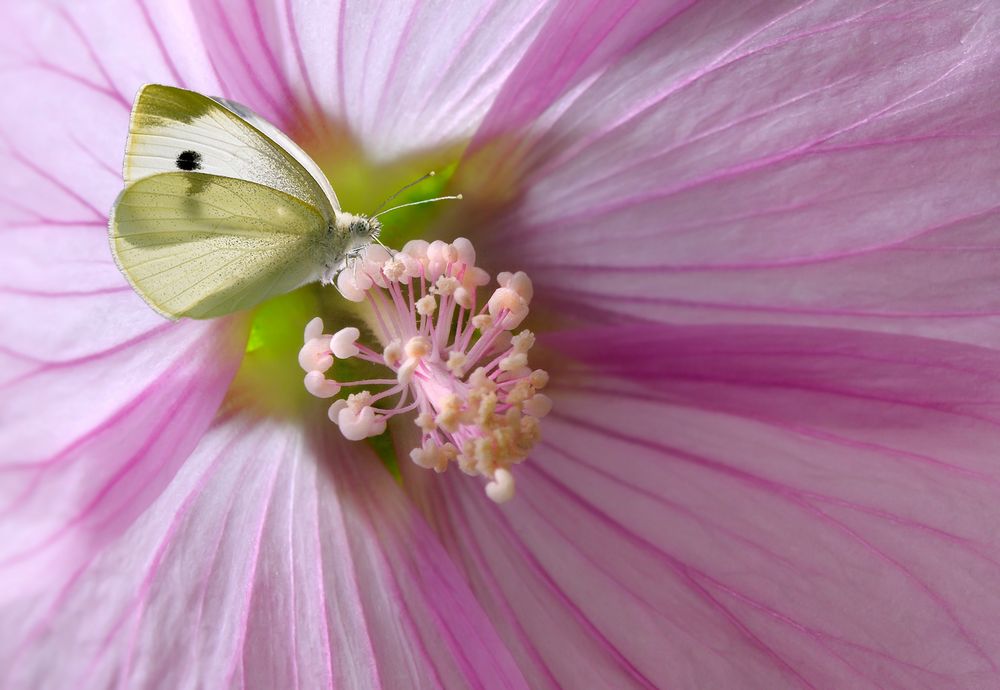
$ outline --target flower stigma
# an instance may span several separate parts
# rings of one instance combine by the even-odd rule
[[[532,296],[532,283],[524,272],[497,274],[497,285],[480,309],[477,296],[491,280],[488,273],[475,265],[475,251],[469,239],[458,238],[452,242],[412,240],[396,254],[374,244],[337,276],[336,284],[343,297],[355,302],[367,302],[372,311],[373,329],[381,347],[381,353],[359,342],[360,330],[351,326],[326,335],[321,317],[313,318],[306,327],[298,362],[306,372],[304,384],[309,393],[320,398],[334,398],[345,388],[361,389],[334,401],[328,415],[348,440],[359,440],[384,433],[389,418],[412,411],[421,434],[421,445],[409,451],[414,464],[443,473],[453,462],[466,474],[486,478],[485,493],[499,504],[514,497],[515,482],[511,467],[523,461],[540,437],[540,420],[552,409],[551,399],[539,392],[549,380],[545,370],[529,368],[528,355],[536,339],[530,330],[513,333],[527,316]],[[392,371],[389,377],[346,382],[326,377],[336,361],[354,358],[383,366]],[[382,387],[377,393],[367,387]]]

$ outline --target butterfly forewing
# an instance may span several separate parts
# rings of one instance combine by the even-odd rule
[[[250,181],[284,192],[316,208],[327,220],[331,220],[338,207],[329,184],[316,164],[296,145],[290,152],[284,149],[292,141],[281,134],[286,143],[276,142],[229,106],[197,93],[178,88],[152,84],[141,89],[133,106],[124,165],[124,179],[126,184],[160,173],[184,171],[206,173]],[[244,108],[258,124],[265,123],[274,133],[278,129]],[[300,157],[310,164],[304,167]]]
[[[152,306],[167,317],[212,318],[253,306],[266,299],[287,292],[317,278],[316,245],[326,232],[329,222],[313,207],[292,195],[254,182],[196,172],[170,172],[143,177],[126,188],[118,198],[110,223],[112,250],[119,265],[135,289]]]
[[[295,159],[312,177],[326,195],[335,211],[340,211],[340,205],[332,186],[323,172],[307,153],[282,131],[265,119],[245,106],[234,101],[217,97],[211,99],[221,104],[239,116],[277,144]]]

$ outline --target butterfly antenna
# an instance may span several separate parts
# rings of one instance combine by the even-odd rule
[[[379,239],[377,235],[373,235],[372,240],[381,246],[385,249],[392,255],[398,252],[393,249],[388,247]]]
[[[445,200],[459,200],[463,199],[463,195],[459,193],[458,195],[444,196],[403,204],[390,208],[375,214],[372,218],[376,218],[387,213],[403,208],[430,203]]]
[[[403,192],[424,181],[425,180],[435,176],[436,172],[432,170],[422,176],[418,179],[404,186],[383,201],[375,211],[376,215],[380,211],[390,202],[397,197]]]

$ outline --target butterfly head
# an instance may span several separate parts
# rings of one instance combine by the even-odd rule
[[[381,222],[375,218],[369,217],[362,215],[358,215],[353,217],[348,227],[348,232],[351,242],[360,246],[366,246],[372,241],[377,238],[381,230]]]
[[[335,274],[345,263],[360,256],[364,249],[377,239],[382,227],[380,221],[372,217],[340,212],[328,226],[324,250],[324,282],[329,282],[328,277]]]

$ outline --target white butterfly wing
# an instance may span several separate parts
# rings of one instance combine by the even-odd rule
[[[329,184],[316,164],[298,147],[287,151],[288,137],[282,134],[280,143],[225,105],[198,93],[174,87],[152,84],[143,87],[137,95],[132,111],[124,165],[125,185],[159,173],[185,171],[205,173],[251,181],[283,192],[313,206],[328,220],[332,220],[337,209]],[[254,115],[258,125],[265,121]],[[268,124],[271,133],[279,130]],[[302,159],[309,161],[309,166],[303,166]]]
[[[274,125],[242,104],[226,99],[212,96],[213,100],[223,105],[259,130],[297,160],[309,173],[327,196],[332,207],[336,212],[341,210],[337,197],[326,175],[309,155],[289,137]]]
[[[329,228],[328,221],[306,202],[276,189],[253,182],[195,172],[173,172],[146,176],[130,185],[119,195],[110,220],[111,249],[119,266],[137,292],[155,309],[167,317],[213,318],[244,309],[317,279],[322,269],[320,245]]]

